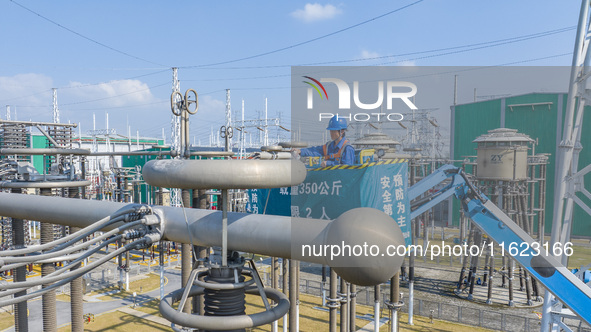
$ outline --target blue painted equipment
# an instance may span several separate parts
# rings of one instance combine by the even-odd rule
[[[547,289],[555,296],[588,324],[591,322],[591,289],[558,261],[552,254],[548,255],[544,250],[535,251],[530,244],[537,242],[524,231],[501,210],[471,184],[462,170],[452,165],[445,165],[440,168],[411,187],[408,195],[411,202],[411,219],[419,215],[452,195],[461,201],[462,207],[466,215],[486,234],[504,248],[505,252],[512,254],[508,247],[514,242],[519,246],[519,250],[513,258]],[[443,182],[450,182],[441,189],[422,198],[416,199]],[[591,272],[585,271],[584,280],[591,279]],[[529,245],[521,245],[525,242]]]

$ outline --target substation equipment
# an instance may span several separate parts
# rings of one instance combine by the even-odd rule
[[[86,156],[91,152],[87,150],[73,148],[72,140],[74,124],[49,123],[28,121],[0,121],[0,187],[15,194],[26,193],[48,196],[57,195],[75,198],[85,195],[84,188],[91,183],[85,180],[83,171],[81,178],[76,171],[78,165],[83,170]],[[29,244],[31,237],[36,231],[36,225],[21,218],[7,218],[2,221],[3,249],[12,248],[16,250],[0,252],[3,264],[0,271],[7,276],[14,274],[13,279],[18,287],[6,293],[18,296],[26,296],[26,281],[27,269],[31,270],[34,259],[18,257],[5,257],[19,251],[29,253],[36,252],[24,248]],[[66,279],[71,283],[71,313],[74,329],[82,330],[82,279],[79,277]],[[71,228],[49,223],[40,223],[40,243],[42,248],[51,248],[47,244],[76,232],[77,228]],[[61,251],[61,255],[49,254],[40,259],[42,280],[55,274],[55,265],[69,260],[73,269],[79,268],[79,263],[72,261],[80,255],[67,256]],[[44,326],[50,331],[57,330],[56,303],[55,292],[44,291],[42,300],[43,306],[42,314]],[[18,331],[28,331],[27,310],[27,302],[20,301],[15,307],[15,326]],[[31,149],[30,144],[30,127],[35,127],[47,138],[47,146],[43,149]],[[41,160],[42,175],[33,166],[33,155],[42,154]],[[50,285],[43,284],[44,289]]]
[[[535,141],[528,136],[508,128],[498,128],[476,138],[473,142],[477,144],[477,158],[469,156],[464,160],[462,168],[471,175],[473,184],[529,235],[540,243],[544,242],[544,226],[546,198],[546,169],[549,157],[545,154],[535,154]],[[508,289],[507,305],[533,306],[535,301],[541,301],[540,289],[536,280],[520,265],[515,266],[515,262],[508,254],[502,255],[498,241],[486,236],[478,227],[470,227],[474,225],[462,211],[460,218],[460,242],[478,246],[487,249],[481,260],[479,256],[463,257],[462,268],[455,293],[473,301],[474,287],[487,287],[486,304],[492,304],[494,281],[501,281],[500,287]],[[525,303],[516,303],[514,292],[525,292]],[[502,257],[502,263],[498,272],[495,269],[495,257]]]
[[[238,252],[243,252],[311,262],[328,266],[344,280],[359,285],[375,285],[385,282],[400,269],[404,257],[349,258],[331,261],[326,257],[302,257],[301,245],[326,246],[339,245],[344,241],[351,244],[374,243],[384,253],[388,245],[405,243],[401,231],[391,218],[379,210],[364,208],[350,210],[333,221],[228,212],[228,193],[230,189],[271,188],[297,185],[305,179],[306,169],[301,162],[284,158],[286,153],[274,148],[266,149],[257,160],[211,159],[187,160],[194,152],[189,151],[188,116],[197,112],[197,93],[190,89],[183,98],[174,93],[171,98],[172,113],[181,118],[181,146],[167,153],[176,159],[149,161],[142,170],[144,181],[153,186],[185,190],[217,189],[221,191],[222,211],[205,210],[130,203],[127,182],[132,179],[129,170],[121,169],[116,194],[118,202],[86,200],[84,189],[91,182],[75,177],[75,160],[83,162],[90,151],[66,146],[72,130],[64,130],[64,141],[56,140],[62,134],[43,129],[42,124],[67,128],[74,125],[31,123],[23,124],[37,126],[52,144],[46,149],[30,149],[26,145],[16,146],[7,139],[0,156],[16,156],[2,159],[2,187],[12,189],[14,193],[0,193],[0,215],[12,219],[12,248],[0,252],[1,271],[15,270],[17,276],[14,283],[0,283],[0,306],[15,305],[16,331],[28,331],[27,300],[43,295],[43,330],[56,331],[55,290],[66,283],[80,281],[83,275],[104,263],[131,250],[142,250],[162,241],[172,241],[184,244],[189,250],[183,252],[183,266],[189,261],[189,275],[182,288],[162,298],[160,306],[162,315],[170,321],[175,330],[194,328],[213,331],[239,331],[275,321],[284,316],[290,307],[287,297],[277,290],[263,287],[254,263],[241,257]],[[23,220],[41,221],[41,244],[25,246]],[[261,295],[266,311],[245,316],[245,293]],[[45,174],[35,174],[33,167],[26,167],[18,158],[39,153],[45,154]],[[26,281],[25,270],[30,263],[48,266],[39,279]],[[88,264],[80,264],[93,254],[116,242],[122,243],[119,248]],[[82,315],[82,286],[79,295],[72,293],[73,310]],[[202,297],[203,308],[191,313],[187,306],[192,297]],[[70,227],[69,233],[53,237],[53,224]],[[196,247],[213,248],[210,257],[202,257],[192,250]],[[39,188],[41,195],[16,194],[20,188]],[[206,156],[231,157],[229,152],[201,153]],[[77,325],[73,315],[72,330],[83,330]],[[61,268],[55,269],[55,262],[64,262]],[[225,128],[226,137],[231,136],[231,128]],[[15,131],[25,133],[20,123]],[[14,130],[9,122],[8,138]],[[51,237],[46,234],[47,226],[51,227]],[[103,234],[90,239],[97,231]]]

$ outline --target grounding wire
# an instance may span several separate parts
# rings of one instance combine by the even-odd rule
[[[60,276],[49,276],[43,277],[39,279],[29,281],[13,283],[9,284],[1,285],[0,289],[5,289],[28,288],[39,285],[52,283],[60,281],[62,278],[66,278],[80,274],[77,272],[85,272],[93,269],[99,266],[108,261],[114,257],[122,253],[131,249],[141,242],[145,242],[147,238],[141,238],[124,246],[101,258],[96,261],[78,269],[74,271],[64,273]],[[55,272],[63,270],[61,269]]]
[[[78,257],[67,264],[61,268],[56,270],[48,275],[49,276],[58,275],[72,268],[74,264],[81,261],[86,258],[90,257],[93,254],[100,250],[104,247],[112,243],[117,241],[122,238],[122,234],[117,236],[111,239],[105,240],[105,242],[92,249],[89,249],[83,252],[84,255],[82,257]],[[15,268],[29,264],[30,263],[15,263],[3,266],[0,268],[0,272],[6,271]]]
[[[89,267],[92,265],[94,266],[90,269],[93,269],[103,264],[105,262],[102,262],[95,267],[94,264],[90,264],[83,268],[80,268],[70,273],[68,277],[65,279],[57,281],[51,285],[46,287],[42,289],[26,295],[14,298],[10,300],[4,301],[0,301],[0,305],[4,303],[8,303],[4,305],[7,305],[17,303],[36,297],[54,289],[60,286],[70,282],[86,273]],[[0,296],[2,297],[13,294],[23,290],[22,288],[18,288],[20,289],[4,292],[0,292]],[[127,245],[112,253],[116,255],[107,258],[110,259],[117,255],[116,252],[127,247]],[[145,240],[146,239],[141,239],[133,242],[128,245],[131,245]],[[25,289],[32,287],[25,287]],[[127,251],[127,249],[122,251]]]
[[[44,253],[37,255],[13,257],[7,257],[2,260],[4,263],[27,262],[29,263],[34,262],[40,259],[46,259],[55,257],[59,256],[63,254],[68,254],[81,249],[91,246],[91,245],[119,232],[142,223],[144,220],[138,220],[133,222],[126,224],[107,232],[100,236],[86,242],[81,243],[73,246],[68,246],[65,248],[60,250]]]
[[[115,234],[117,230],[121,231],[138,224],[138,221],[143,222],[144,219],[139,219],[122,225],[115,228],[99,236],[100,239],[105,234]],[[62,244],[53,249],[49,250],[48,253],[50,253],[55,251],[62,250],[62,248],[67,247],[69,243],[74,243],[80,240],[86,236],[79,236],[78,239],[70,241],[67,243]],[[105,225],[106,226],[121,221],[121,218],[125,218],[122,216],[117,218]],[[92,232],[85,232],[89,235],[99,230],[97,229],[93,229]],[[90,240],[85,242],[86,243],[91,242],[96,243],[95,239]]]
[[[77,259],[86,254],[87,251],[80,251],[79,253],[69,254],[42,260],[37,262],[39,264],[54,263],[58,262],[71,261]]]
[[[87,251],[88,255],[89,256],[100,250],[102,248],[106,246],[123,238],[123,234],[119,234],[112,238],[107,240],[103,243],[89,251]],[[80,261],[85,258],[80,258],[73,261],[68,264],[61,269],[55,271],[47,275],[48,276],[58,275],[62,273],[66,270],[72,268],[76,263]],[[120,229],[121,231],[139,224],[140,220],[138,220],[127,225],[121,226]],[[114,230],[108,232],[112,235]]]
[[[78,236],[77,238],[62,244],[48,251],[47,252],[47,253],[51,253],[63,250],[63,248],[66,248],[86,237],[91,235],[92,234],[97,231],[99,231],[99,229],[98,228],[85,232],[83,236]],[[110,225],[110,224],[122,221],[123,217],[119,217],[114,219],[110,222],[105,225],[106,226]],[[94,239],[88,241],[83,243],[88,243],[93,241]]]
[[[75,238],[84,232],[85,235],[81,237],[88,236],[85,234],[89,233],[86,228],[77,232],[64,237],[52,242],[40,245],[30,246],[26,248],[20,249],[0,251],[0,257],[7,256],[11,256],[24,254],[28,254],[32,253],[52,247],[65,242],[68,244],[71,242],[69,240]],[[97,222],[101,224],[98,226],[102,226],[104,223],[109,221],[108,217]],[[91,226],[97,225],[94,222]]]
[[[26,254],[49,248],[67,241],[74,238],[78,236],[82,233],[86,233],[89,229],[93,229],[100,226],[106,226],[105,223],[109,225],[111,220],[117,219],[117,221],[125,214],[133,213],[137,209],[127,209],[112,215],[104,218],[81,230],[77,232],[64,237],[46,244],[27,247],[27,248],[11,250],[0,251],[0,257],[4,256],[8,256]],[[81,240],[84,237],[80,237]],[[93,231],[97,231],[98,229]]]
[[[85,252],[83,256],[77,258],[62,268],[48,275],[49,276],[60,274],[68,270],[73,267],[73,265],[78,263],[84,259],[90,256],[94,253],[102,248],[106,245],[108,245],[119,240],[121,236],[118,236],[102,244],[96,248]],[[0,291],[0,297],[4,297],[6,296],[15,294],[23,290],[30,288],[31,287],[21,287],[23,288],[13,289],[9,291]]]
[[[68,278],[55,283],[39,290],[23,296],[15,297],[11,299],[3,301],[0,301],[0,306],[5,306],[14,304],[22,302],[39,296],[43,294],[53,290],[56,288],[68,283],[84,274],[83,272],[79,274]],[[4,294],[0,292],[0,296],[3,297],[11,294],[2,295]],[[18,289],[18,292],[23,290]],[[11,292],[12,294],[16,293],[16,292]]]
[[[55,257],[33,262],[33,263],[37,264],[52,263],[63,261],[68,261],[73,260],[78,258],[82,255],[88,251],[82,251],[81,253],[71,254],[60,256]],[[4,265],[0,268],[0,272],[2,272],[14,269],[20,267],[25,266],[29,264],[29,262],[18,262],[20,263],[15,263]]]
[[[88,258],[95,253],[107,246],[118,241],[122,238],[122,235],[118,235],[106,241],[92,249],[87,250],[84,255],[70,262],[60,269],[53,272],[48,275],[49,276],[59,275],[70,269],[75,267],[76,264],[81,262],[85,259]]]

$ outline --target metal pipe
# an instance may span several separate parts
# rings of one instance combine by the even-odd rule
[[[340,292],[339,296],[341,297],[340,320],[340,331],[343,332],[348,332],[348,322],[349,324],[348,317],[348,289],[347,284],[345,280],[341,278],[340,288]]]
[[[464,278],[466,274],[467,268],[468,258],[468,254],[466,251],[462,257],[462,268],[461,270],[457,288],[456,291],[459,293],[464,283]],[[469,233],[466,243],[469,244],[471,243],[474,231],[474,229],[472,229]]]
[[[83,281],[82,277],[78,277],[73,280],[70,284],[71,310],[71,324],[73,332],[80,332],[84,331],[83,310]],[[75,232],[81,228],[73,227],[69,229],[71,232]],[[79,268],[82,265],[78,262],[73,269]]]
[[[394,332],[398,331],[398,312],[400,309],[398,305],[400,301],[399,284],[399,272],[393,278],[392,276],[391,283],[392,287],[390,289],[390,311],[391,315],[390,328],[390,332]]]
[[[196,209],[207,209],[207,196],[204,189],[193,189],[193,194],[192,207]],[[204,315],[204,310],[205,306],[204,301],[204,295],[198,295],[193,298],[193,313]],[[193,250],[195,250],[198,256],[194,258],[200,260],[197,264],[197,268],[200,268],[204,266],[204,260],[207,256],[208,248],[200,246],[194,246]],[[200,280],[203,281],[205,277],[204,275]]]
[[[490,259],[489,270],[489,275],[488,284],[487,297],[486,304],[492,304],[492,290],[493,284],[494,262],[494,252],[492,248],[491,249]]]
[[[379,332],[380,326],[380,296],[381,290],[380,285],[376,285],[374,289],[374,332]],[[411,325],[413,323],[409,322],[410,326]]]
[[[278,289],[279,281],[278,266],[278,260],[276,257],[272,257],[271,262],[271,280],[272,284],[271,287],[276,290]],[[271,330],[273,332],[278,332],[278,320],[277,320],[272,323]]]
[[[358,285],[373,285],[386,281],[399,270],[404,256],[340,257],[303,255],[301,251],[305,244],[309,248],[322,248],[326,245],[340,246],[343,242],[351,246],[369,244],[375,245],[381,252],[386,253],[389,245],[404,245],[404,239],[399,228],[391,222],[392,218],[379,210],[368,208],[358,208],[346,212],[333,221],[265,215],[255,215],[243,213],[228,213],[228,250],[251,252],[271,256],[277,256],[332,266],[345,280]],[[102,201],[96,201],[27,195],[16,195],[0,193],[0,215],[11,217],[55,223],[71,226],[84,227],[118,211],[139,205]],[[221,245],[221,212],[212,210],[186,209],[171,207],[155,206],[151,208],[161,220],[163,239],[172,241],[209,247]],[[115,228],[118,224],[107,226],[107,230]],[[185,213],[189,224],[189,232],[185,220]],[[352,269],[346,266],[359,268]]]
[[[86,179],[81,181],[41,181],[37,182],[19,181],[0,181],[0,188],[34,188],[47,189],[58,188],[81,187],[87,186],[92,183]]]
[[[161,241],[159,244],[159,265],[160,285],[160,300],[164,298],[164,243]],[[129,254],[129,251],[126,253]]]
[[[42,304],[43,330],[51,332],[57,331],[56,299],[56,295],[54,291],[51,291],[44,294],[42,298]],[[54,225],[46,222],[41,223],[40,237],[41,245],[47,244],[54,241]],[[41,265],[41,270],[42,278],[55,271],[55,267],[53,263],[45,263]],[[51,189],[43,188],[40,192],[41,195],[46,196],[51,196],[52,192]],[[49,284],[42,284],[42,289],[51,285]]]
[[[514,262],[512,258],[508,257],[509,261],[508,278],[508,284],[509,290],[508,288],[509,294],[509,301],[508,305],[512,308],[515,304],[514,305],[513,285],[514,264]]]
[[[297,317],[296,313],[297,291],[298,286],[297,283],[297,262],[293,260],[290,260],[289,269],[289,298],[290,304],[289,313],[289,332],[298,332],[296,328],[296,323]]]
[[[225,267],[227,266],[228,246],[228,237],[227,233],[228,223],[228,189],[221,189],[222,207],[222,239],[221,243],[222,251],[222,266]]]
[[[187,243],[183,243],[181,246],[181,287],[187,287],[187,283],[189,279],[191,273],[192,267],[192,249],[191,245]],[[183,208],[189,208],[191,205],[189,191],[185,188],[181,193]],[[188,302],[183,308],[183,313],[192,313],[192,302]]]
[[[350,310],[349,319],[350,317],[349,326],[349,331],[353,332],[357,331],[356,324],[356,306],[357,286],[354,284],[350,284]]]
[[[285,296],[288,296],[288,268],[289,260],[285,258],[282,258],[282,291]],[[283,332],[287,332],[288,321],[287,312],[283,317]]]
[[[72,127],[76,128],[78,125],[75,123],[70,124],[62,123],[41,122],[33,121],[25,121],[5,120],[0,120],[0,124],[19,124],[33,126],[41,125],[42,126],[46,126],[67,127]]]
[[[413,325],[414,296],[414,271],[416,252],[414,249],[409,256],[408,283],[409,294],[408,317],[408,324]],[[415,159],[411,159],[409,167],[410,169],[410,174],[409,185],[411,186],[415,184],[416,180],[416,170]],[[417,219],[411,220],[410,225],[412,230],[411,235],[411,244],[415,245],[417,240],[416,239],[419,233],[415,231],[416,227],[414,229],[412,227],[417,225]]]
[[[65,148],[65,147],[57,143],[54,138],[49,135],[40,125],[36,125],[36,127],[51,143],[57,148]]]
[[[70,148],[0,148],[0,155],[90,155],[90,149]]]
[[[246,189],[286,187],[296,185],[304,181],[307,172],[303,163],[293,160],[190,160],[168,159],[166,160],[152,160],[145,164],[142,171],[145,181],[151,185],[168,188],[195,189],[208,189],[212,188],[225,189],[241,188]]]
[[[518,211],[522,216],[521,221],[522,219],[522,227],[527,234],[531,234],[529,222],[527,214],[527,208],[525,196],[523,193],[518,192],[517,200],[518,204]],[[527,305],[532,305],[530,285],[530,279],[526,270],[524,270],[523,273],[526,291]]]
[[[292,157],[291,153],[282,151],[274,153],[267,152],[265,151],[260,151],[262,152],[258,152],[258,157],[262,160],[266,160],[287,159],[291,159]]]
[[[336,332],[337,328],[337,308],[334,301],[337,299],[337,274],[332,267],[330,269],[329,291],[330,297],[329,302],[330,306],[329,313],[329,332]]]
[[[28,331],[28,313],[27,302],[23,301],[14,306],[14,311],[15,315],[14,319],[15,323],[15,330],[18,332],[24,332]],[[24,232],[24,220],[17,218],[13,218],[11,222],[12,224],[12,236],[13,246],[16,248],[24,247],[25,243]],[[15,268],[13,281],[20,282],[26,281],[26,266]],[[15,298],[27,295],[26,289],[15,294]],[[21,189],[12,189],[13,194],[21,194]]]
[[[89,153],[89,156],[172,156],[170,155],[176,156],[176,151],[122,151],[110,152],[103,151],[99,152],[93,152]]]
[[[475,255],[476,256],[472,256],[469,281],[470,283],[469,289],[469,293],[467,298],[468,300],[472,300],[473,299],[473,295],[474,289],[476,282],[476,274],[478,270],[478,265],[479,257]],[[475,230],[474,239],[474,244],[478,246],[478,247],[482,247],[482,234],[479,230]]]

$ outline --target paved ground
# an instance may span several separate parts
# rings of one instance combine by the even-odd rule
[[[161,317],[142,312],[143,311],[136,310],[131,307],[123,307],[118,309],[118,311],[129,314],[135,316],[139,318],[146,319],[153,322],[163,325],[170,325],[169,321]]]
[[[124,299],[117,299],[109,301],[89,302],[84,302],[84,313],[91,313],[95,315],[129,306],[133,304],[133,299],[131,296]],[[42,331],[42,310],[41,306],[42,302],[40,298],[36,300],[28,302],[29,314],[29,331]],[[180,289],[181,271],[173,268],[165,271],[164,276],[168,279],[168,283],[164,286],[164,293],[167,294],[179,288]],[[57,322],[58,326],[70,323],[70,302],[57,301]],[[137,303],[149,301],[155,298],[159,297],[159,288],[150,292],[143,294],[138,294],[136,299]],[[5,331],[15,331],[14,327],[4,330]]]

